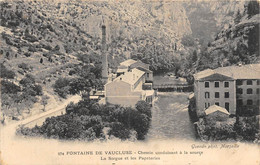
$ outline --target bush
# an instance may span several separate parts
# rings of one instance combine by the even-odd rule
[[[60,97],[65,98],[66,98],[67,94],[69,94],[70,89],[69,82],[70,84],[70,80],[66,78],[60,78],[56,80],[53,86],[54,90]]]
[[[29,68],[28,64],[24,63],[19,63],[21,64],[17,64],[19,65],[17,66],[25,71],[29,70]]]
[[[123,140],[125,140],[129,138],[130,136],[130,130],[125,127],[122,123],[118,122],[114,122],[110,124],[111,129],[110,130],[108,134],[108,135],[112,135]]]
[[[15,84],[14,83],[7,80],[2,80],[1,83],[1,91],[2,95],[4,93],[10,93],[15,94],[21,91],[20,87]]]
[[[146,116],[147,111],[143,111],[143,106],[146,110],[146,106],[144,103],[140,102],[137,106],[141,112],[135,109],[129,107],[125,108],[118,105],[111,106],[107,105],[100,105],[92,101],[86,96],[79,102],[77,104],[71,103],[66,107],[66,114],[60,116],[48,118],[41,127],[35,127],[31,130],[35,129],[38,135],[47,137],[51,138],[68,139],[90,140],[99,139],[104,139],[104,134],[103,130],[106,126],[110,128],[108,132],[107,132],[109,136],[114,136],[123,140],[131,138],[132,135],[131,132],[136,132],[138,140],[144,139],[149,129],[150,125],[150,117]],[[63,86],[64,80],[59,80],[56,84],[62,84],[59,86]],[[24,128],[26,135],[28,131],[31,132]],[[23,131],[21,131],[23,135]]]
[[[27,57],[30,57],[31,55],[32,54],[27,52],[23,54]]]
[[[1,78],[12,79],[15,77],[15,73],[11,70],[8,70],[1,62],[0,66],[0,70]]]
[[[30,74],[26,74],[26,76],[22,79],[21,79],[19,83],[24,86],[30,86],[34,84],[35,84],[35,80],[34,76]]]
[[[136,107],[137,111],[138,111],[142,114],[144,114],[148,116],[150,121],[152,115],[151,108],[151,107],[147,102],[143,101],[138,101],[136,105]]]

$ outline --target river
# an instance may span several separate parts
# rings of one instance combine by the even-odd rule
[[[152,117],[151,126],[149,131],[146,137],[147,140],[160,139],[164,139],[193,140],[196,138],[193,124],[190,119],[188,111],[188,97],[190,93],[167,92],[159,92],[157,100],[152,108]],[[157,84],[168,82],[167,83],[175,84],[180,83],[179,80],[170,79],[169,77],[163,77],[160,75],[154,79]]]

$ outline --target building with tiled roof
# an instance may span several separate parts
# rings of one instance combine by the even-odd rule
[[[151,90],[143,90],[143,86],[145,83],[145,72],[135,68],[119,76],[112,81],[105,84],[105,95],[106,103],[111,104],[118,104],[124,106],[130,106],[134,107],[136,103],[140,100],[148,101],[149,99],[149,103],[151,103],[153,99],[154,95],[154,90],[150,89]]]
[[[260,64],[251,64],[247,65],[243,65],[223,67],[212,70],[213,69],[209,69],[196,73],[194,76],[194,93],[196,100],[197,111],[204,111],[212,105],[217,105],[224,108],[231,114],[245,114],[249,111],[259,111],[259,102],[260,94],[259,96],[260,80]]]
[[[218,121],[224,121],[228,119],[230,114],[225,108],[215,105],[211,105],[208,109],[205,110],[206,118],[208,120],[213,121],[211,120]]]
[[[125,61],[120,63],[120,66],[118,66],[117,73],[118,76],[124,74],[124,73],[129,71],[135,68],[136,68],[145,72],[146,73],[145,77],[146,75],[146,82],[153,82],[153,73],[150,69],[149,71],[149,65],[144,63],[139,60],[138,61],[131,59],[129,59]]]

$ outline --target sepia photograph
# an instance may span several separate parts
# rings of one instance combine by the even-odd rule
[[[260,0],[81,0],[0,0],[0,74],[1,78],[0,101],[0,165],[144,165],[260,165],[260,61],[259,46]]]

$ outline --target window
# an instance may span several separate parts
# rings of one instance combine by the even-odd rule
[[[229,92],[225,92],[224,96],[225,98],[229,98]]]
[[[237,94],[243,94],[243,89],[242,88],[238,88],[237,90]]]
[[[205,88],[209,88],[209,82],[205,82]]]
[[[224,87],[227,88],[229,87],[229,82],[224,82]]]
[[[239,106],[243,106],[243,100],[242,99],[238,99],[237,102],[238,107]]]
[[[237,80],[236,83],[236,85],[243,85],[243,80]]]
[[[215,82],[214,85],[215,83],[215,88],[219,88],[219,82]]]
[[[210,103],[205,103],[205,108],[206,110],[209,106],[210,108]]]
[[[219,106],[219,102],[215,102],[215,105]]]
[[[210,98],[210,93],[209,92],[205,92],[205,98]]]
[[[219,92],[215,92],[215,98],[219,98]]]
[[[251,80],[247,80],[247,85],[252,85],[253,83],[253,81]]]
[[[252,88],[248,88],[247,90],[247,94],[252,94],[253,92]]]
[[[257,85],[260,85],[260,80],[257,80]]]
[[[259,90],[260,90],[258,87],[256,90],[257,95],[258,93],[259,95]]]
[[[225,108],[228,112],[229,110],[229,102],[225,102]]]
[[[149,73],[147,73],[147,77],[149,77]]]
[[[257,106],[260,106],[260,100],[258,98],[257,102]]]
[[[248,101],[247,99],[247,105],[253,105],[253,100],[249,99]]]

